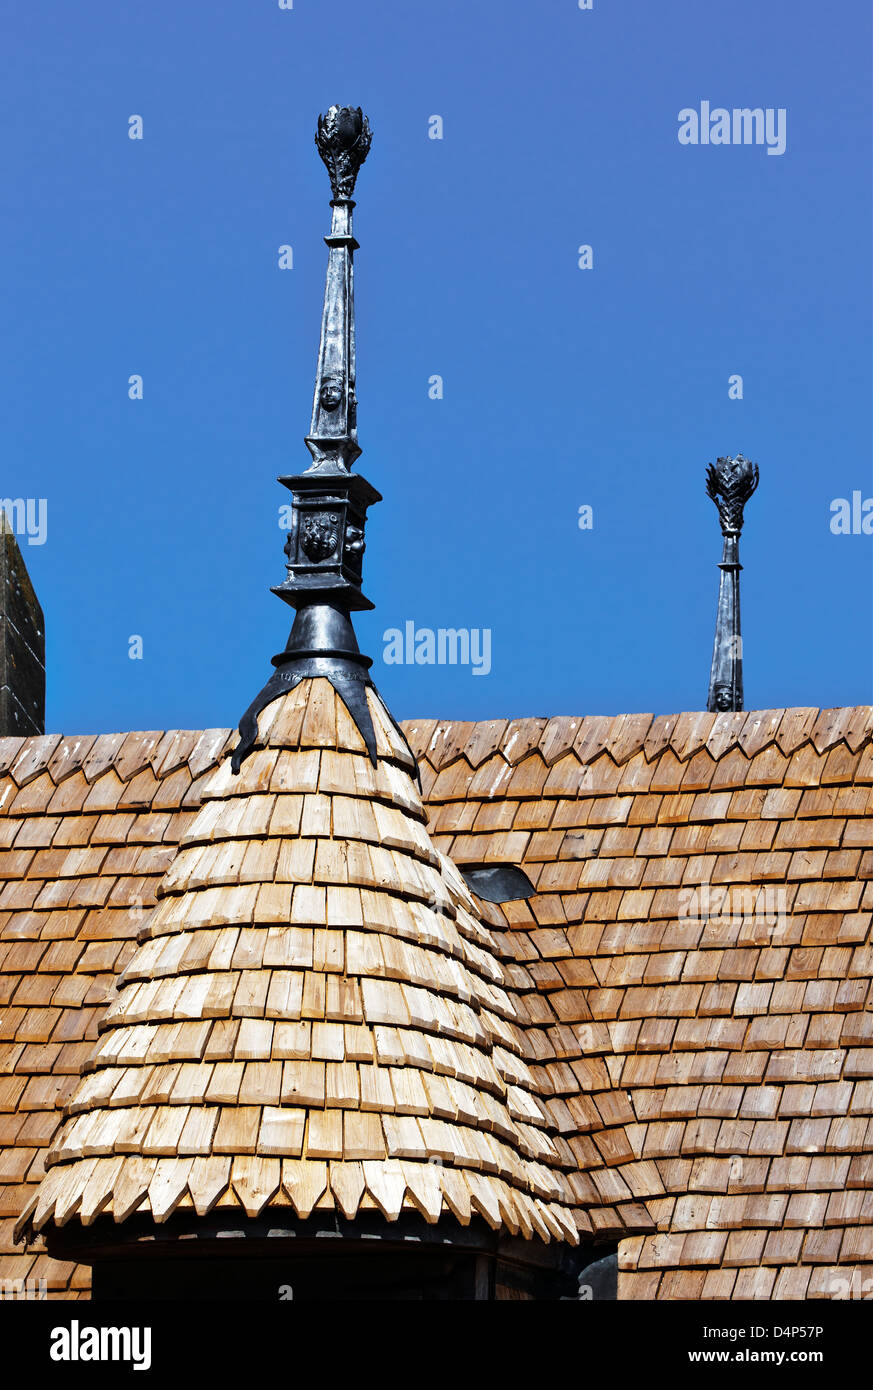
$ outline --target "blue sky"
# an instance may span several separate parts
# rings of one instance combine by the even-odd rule
[[[280,473],[304,469],[326,254],[329,184],[312,142],[316,116],[334,102],[364,105],[375,136],[356,194],[360,472],[385,495],[369,520],[364,588],[378,606],[356,624],[376,680],[397,716],[488,717],[698,709],[705,706],[721,545],[716,513],[703,488],[706,463],[741,450],[760,463],[761,485],[748,506],[742,544],[746,703],[752,708],[873,701],[873,536],[831,534],[832,499],[871,496],[871,12],[866,0],[736,0],[729,6],[679,0],[598,0],[585,12],[572,0],[444,0],[440,3],[248,0],[130,6],[94,0],[79,8],[32,3],[7,16],[0,66],[5,191],[0,217],[5,283],[2,411],[3,495],[47,499],[46,543],[21,545],[47,620],[48,729],[69,732],[234,724],[269,673],[293,616],[268,590],[283,577]],[[704,100],[714,106],[786,109],[787,149],[679,145],[677,113]],[[492,668],[384,665],[383,632],[411,620],[418,626],[491,629]],[[278,247],[293,245],[294,270],[278,270]],[[578,269],[579,245],[594,247],[594,269]],[[143,400],[127,399],[132,373],[143,375]],[[444,377],[444,399],[428,399],[431,375]],[[743,375],[743,400],[727,398],[733,373]],[[143,117],[143,140],[128,139],[130,115]],[[593,506],[593,530],[577,527],[582,504]],[[430,116],[442,116],[444,139],[428,139]],[[129,659],[131,635],[142,637],[142,660]]]

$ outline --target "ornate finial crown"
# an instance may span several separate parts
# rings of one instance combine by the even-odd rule
[[[740,534],[743,525],[745,504],[758,486],[759,476],[758,466],[739,453],[735,458],[719,457],[715,465],[709,464],[707,468],[707,492],[718,508],[723,534]]]
[[[334,199],[351,198],[358,172],[370,149],[372,134],[367,117],[363,115],[361,108],[343,107],[333,105],[325,115],[319,115],[315,142],[329,175]]]

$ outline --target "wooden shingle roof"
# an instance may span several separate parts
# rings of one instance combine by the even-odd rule
[[[544,1109],[544,1128],[566,1169],[580,1229],[620,1241],[620,1297],[832,1297],[836,1281],[873,1276],[873,814],[873,710],[866,708],[449,724],[414,721],[403,726],[421,762],[432,844],[460,864],[510,861],[522,865],[538,891],[527,901],[477,907],[491,931],[530,1060],[527,1096]],[[26,1250],[12,1245],[12,1229],[56,1139],[59,1111],[91,1054],[116,975],[129,963],[161,879],[190,825],[209,773],[229,744],[226,731],[0,741],[0,1109],[0,1275],[49,1279],[58,1289],[87,1288],[87,1272],[48,1261],[39,1241]]]

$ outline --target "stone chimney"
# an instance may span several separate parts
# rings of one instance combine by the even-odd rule
[[[13,530],[5,512],[0,509],[0,736],[21,736],[42,735],[45,730],[45,636],[43,612],[36,596]]]

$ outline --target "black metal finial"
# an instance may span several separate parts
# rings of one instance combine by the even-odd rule
[[[271,591],[296,610],[286,649],[272,659],[276,671],[240,720],[240,741],[233,753],[232,765],[235,772],[254,745],[259,711],[307,677],[325,676],[346,704],[375,764],[376,740],[366,696],[371,660],[359,652],[350,614],[374,607],[362,591],[362,563],[367,509],[382,497],[364,478],[350,471],[361,451],[357,443],[353,255],[358,245],[352,233],[352,192],[372,139],[368,120],[359,108],[333,106],[319,119],[315,142],[331,179],[332,230],[324,239],[329,251],[311,426],[305,441],[313,463],[302,473],[278,478],[292,493],[291,521],[285,546],[286,578]]]
[[[331,232],[324,238],[329,250],[311,425],[305,443],[314,461],[304,473],[279,478],[292,494],[291,521],[285,547],[287,560],[285,580],[272,591],[296,609],[316,601],[341,603],[346,612],[373,608],[361,590],[367,507],[381,500],[380,494],[362,478],[349,472],[361,452],[357,439],[355,380],[355,328],[353,258],[358,245],[352,233],[351,189],[372,142],[369,123],[359,108],[333,106],[318,121],[316,144],[329,172],[333,194]]]
[[[745,504],[757,488],[759,479],[758,465],[739,454],[734,457],[720,457],[707,467],[707,493],[717,506],[724,540],[714,645],[707,705],[708,711],[734,711],[743,709],[743,669],[740,613],[739,540],[743,525]]]

